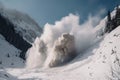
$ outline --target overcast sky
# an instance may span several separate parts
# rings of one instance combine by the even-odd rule
[[[114,9],[114,7],[118,4],[120,4],[120,0],[0,0],[6,7],[18,10],[26,13],[30,15],[33,19],[37,21],[38,24],[42,27],[47,23],[54,24],[55,21],[59,20],[63,17],[69,15],[69,13],[77,14],[80,15],[81,21],[82,24],[87,18],[89,14],[90,14],[94,15],[102,9],[105,10],[111,9],[110,10]],[[100,17],[104,17],[106,14],[105,12],[105,14]]]

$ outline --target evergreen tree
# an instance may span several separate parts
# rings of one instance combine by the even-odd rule
[[[110,10],[108,10],[107,18],[108,22],[111,21],[111,17]]]
[[[120,24],[120,9],[118,5],[117,4],[116,12],[116,16],[115,17],[117,26],[119,26]]]
[[[105,34],[106,32],[110,32],[111,28],[111,21],[112,23],[111,18],[110,10],[108,10],[107,19],[105,30]]]

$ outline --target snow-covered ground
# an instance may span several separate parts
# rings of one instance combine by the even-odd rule
[[[7,42],[1,34],[0,36],[0,68],[5,67],[12,67],[10,68],[18,67],[22,67],[23,66],[23,62],[24,62],[20,57],[19,59],[19,55],[21,51],[16,48],[12,45]],[[17,65],[16,66],[16,64],[17,64]]]
[[[0,69],[0,76],[1,80],[3,80],[2,78],[9,80],[111,80],[109,79],[116,80],[120,80],[118,79],[117,79],[120,75],[118,74],[119,72],[120,66],[119,68],[120,50],[120,42],[119,44],[120,38],[120,26],[114,30],[109,34],[106,34],[103,39],[102,39],[97,43],[93,46],[88,49],[88,50],[82,53],[85,55],[81,56],[83,57],[79,56],[71,62],[63,66],[54,68],[49,68],[31,69],[31,70],[23,68],[18,68],[18,66],[15,66],[15,68],[6,68]],[[7,44],[9,43],[5,42],[4,41],[2,37],[0,40],[2,47],[3,46],[2,43]],[[16,62],[20,63],[23,61],[19,60],[15,60],[12,62]],[[10,48],[7,48],[8,52],[10,53],[8,49]],[[11,49],[14,49],[12,46]],[[10,59],[8,58],[9,59],[4,59],[6,60]],[[12,50],[15,51],[17,50]],[[15,58],[18,59],[20,58]],[[2,51],[4,52],[4,50]],[[4,54],[6,53],[2,53]],[[1,57],[0,59],[2,59]],[[11,58],[10,60],[12,60]],[[9,64],[8,62],[7,64]],[[116,75],[116,78],[115,77]]]
[[[7,42],[1,34],[0,37],[0,80],[5,80],[3,79],[8,80],[12,80],[13,78],[9,73],[8,74],[6,69],[9,68],[23,68],[24,66],[24,62],[20,57],[19,59],[20,50],[19,50],[12,45]]]
[[[99,41],[94,41],[97,43],[93,43],[95,44],[88,46],[90,47],[83,52],[82,52],[73,60],[65,65],[57,67],[51,68],[42,67],[31,69],[25,67],[25,64],[23,60],[18,57],[20,51],[13,46],[11,45],[0,35],[0,80],[120,80],[120,42],[119,44],[120,38],[120,26],[117,27],[117,28],[108,34],[106,34],[98,39],[97,40]],[[106,18],[101,21],[101,23],[92,31],[96,31],[97,33],[101,33],[102,29],[106,26],[105,25]],[[32,44],[35,46],[35,50],[39,47],[39,44]],[[69,19],[68,17],[66,18],[64,18],[63,21],[64,22],[67,20],[68,23]],[[75,15],[76,21],[78,20],[78,19]],[[114,11],[113,11],[112,16],[113,18],[114,12]],[[64,30],[64,26],[63,28],[62,32]],[[38,41],[39,41],[39,39],[35,40]],[[73,21],[75,20],[72,20],[70,23]],[[74,19],[72,17],[70,18]],[[58,22],[59,24],[61,23],[59,22]],[[49,27],[51,26],[50,24]],[[84,38],[87,39],[89,38]],[[35,52],[38,53],[37,51]],[[74,25],[73,23],[72,25]]]

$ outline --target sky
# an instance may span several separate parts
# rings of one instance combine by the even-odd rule
[[[80,15],[80,22],[81,24],[85,22],[90,14],[94,16],[95,15],[101,10],[104,10],[104,14],[100,16],[103,18],[107,14],[107,10],[111,10],[112,11],[117,4],[120,4],[120,0],[0,0],[0,2],[2,2],[4,6],[8,8],[15,9],[28,14],[29,15],[42,27],[47,23],[52,24],[56,23],[54,22],[60,20],[61,18],[67,16],[71,13],[75,14]]]

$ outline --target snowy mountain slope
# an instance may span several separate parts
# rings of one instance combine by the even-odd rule
[[[40,28],[38,24],[28,15],[20,12],[16,10],[9,9],[2,6],[0,6],[0,34],[11,44],[16,47],[16,48],[21,50],[21,54],[20,57],[24,59],[25,59],[25,54],[28,48],[30,48],[32,43],[33,43],[36,37],[40,36],[42,32],[42,28]]]
[[[10,67],[12,68],[17,67],[23,67],[23,63],[24,64],[23,62],[25,62],[20,58],[19,57],[21,51],[20,50],[16,48],[12,45],[6,41],[2,35],[0,35],[0,70],[1,68]]]
[[[0,40],[0,41],[2,45],[1,50],[3,53],[0,58],[2,62],[0,72],[0,80],[120,80],[120,42],[119,44],[120,38],[120,26],[119,26],[111,32],[104,35],[100,37],[97,37],[100,39],[96,39],[99,41],[95,41],[96,43],[92,45],[87,49],[79,54],[76,58],[67,64],[63,66],[52,68],[46,68],[46,67],[31,69],[27,68],[23,68],[24,64],[25,65],[22,60],[18,57],[16,57],[16,53],[19,54],[19,50],[15,49],[12,47],[10,47],[10,50],[8,49],[9,52],[11,52],[10,56],[6,50],[6,48],[8,48],[9,47],[8,44],[2,36]],[[38,53],[36,56],[39,58],[39,54],[40,55],[38,52],[42,50],[42,52],[44,52],[43,47],[45,50],[45,45],[42,41],[42,45],[39,44],[33,44],[34,46],[33,51],[36,51],[32,54]],[[106,18],[101,21],[101,22],[93,31],[100,33],[102,33],[98,31],[104,30],[105,24]],[[39,38],[35,40],[40,43],[40,42]],[[38,63],[41,61],[35,62],[33,60],[33,63]],[[68,17],[65,19],[69,19]],[[13,57],[9,57],[12,55]],[[63,49],[60,48],[62,51]],[[61,40],[61,41],[65,42],[62,40]],[[40,56],[43,57],[45,56]],[[32,56],[31,59],[33,58]],[[9,63],[4,63],[7,62]],[[38,46],[40,45],[40,47]],[[56,47],[58,48],[60,47]],[[14,61],[13,59],[14,58]]]
[[[18,79],[27,80],[40,80],[38,79],[45,80],[110,80],[119,80],[120,78],[118,79],[117,79],[119,76],[120,75],[116,73],[118,72],[119,74],[120,69],[119,63],[120,55],[120,43],[119,45],[120,37],[120,26],[117,28],[109,34],[105,35],[100,41],[86,51],[82,53],[84,53],[85,54],[81,57],[79,56],[71,62],[66,65],[65,65],[61,67],[52,68],[48,68],[32,69],[33,70],[25,69],[5,69],[10,78],[6,78],[6,79],[11,80],[20,80]],[[116,78],[114,77],[117,76]]]
[[[107,15],[105,18],[100,21],[98,25],[94,28],[94,31],[96,31],[98,35],[103,35],[104,34],[104,30],[106,25],[107,19]],[[116,14],[116,7],[111,13],[111,18],[114,18]],[[119,5],[119,7],[120,7],[120,6]]]
[[[21,51],[20,50],[16,48],[8,42],[7,42],[3,36],[1,34],[0,37],[0,80],[13,80],[11,79],[18,80],[16,78],[11,76],[11,75],[7,73],[6,68],[20,68],[24,67],[24,62],[19,56]]]
[[[120,58],[120,42],[119,44],[120,38],[120,26],[118,26],[118,27],[108,34],[106,34],[102,37],[99,39],[100,40],[88,49],[85,51],[81,53],[84,55],[78,55],[74,60],[69,63],[65,65],[60,67],[50,68],[41,68],[31,69],[21,68],[23,69],[17,68],[13,68],[15,69],[9,68],[4,69],[6,70],[1,69],[2,73],[6,73],[11,78],[6,77],[3,75],[2,75],[3,77],[2,78],[10,80],[119,80],[120,78]],[[101,25],[102,27],[102,22]],[[98,28],[97,30],[99,30]]]
[[[114,80],[118,80],[120,79],[119,76],[120,76],[119,74],[120,68],[119,64],[120,54],[119,55],[120,51],[120,43],[119,45],[120,37],[120,25],[119,27],[109,34],[105,36],[105,38],[100,43],[98,47],[99,48],[93,48],[92,53],[94,53],[93,56],[87,57],[89,58],[82,61],[76,61],[76,62],[65,67],[64,68],[63,73],[59,74],[61,75],[59,76],[63,75],[67,75],[67,79],[64,77],[63,79],[67,80],[72,80],[72,77],[77,78],[74,80],[111,80],[109,79]],[[91,52],[89,50],[88,53],[85,54],[88,54]],[[71,75],[69,76],[67,74]],[[59,78],[58,80],[60,80]],[[65,71],[65,74],[64,73]]]
[[[36,80],[40,79],[43,80],[119,80],[120,74],[119,76],[120,68],[119,64],[120,56],[120,43],[119,45],[120,37],[120,26],[117,28],[109,34],[105,35],[105,37],[98,42],[100,43],[97,43],[92,47],[87,50],[88,51],[83,52],[84,54],[82,58],[78,57],[70,63],[64,66],[60,67],[44,69],[45,68],[37,69],[30,70],[28,69],[12,69],[14,70],[8,69],[8,73],[20,79],[31,80],[29,79]],[[14,72],[17,71],[17,73]],[[21,74],[23,75],[20,75]]]
[[[28,15],[23,13],[16,10],[8,9],[4,7],[1,7],[0,10],[0,14],[6,18],[12,23],[13,23],[15,27],[14,27],[17,33],[18,33],[22,36],[23,36],[24,39],[30,43],[32,43],[36,37],[41,35],[42,31],[42,27],[41,29],[38,24]]]

